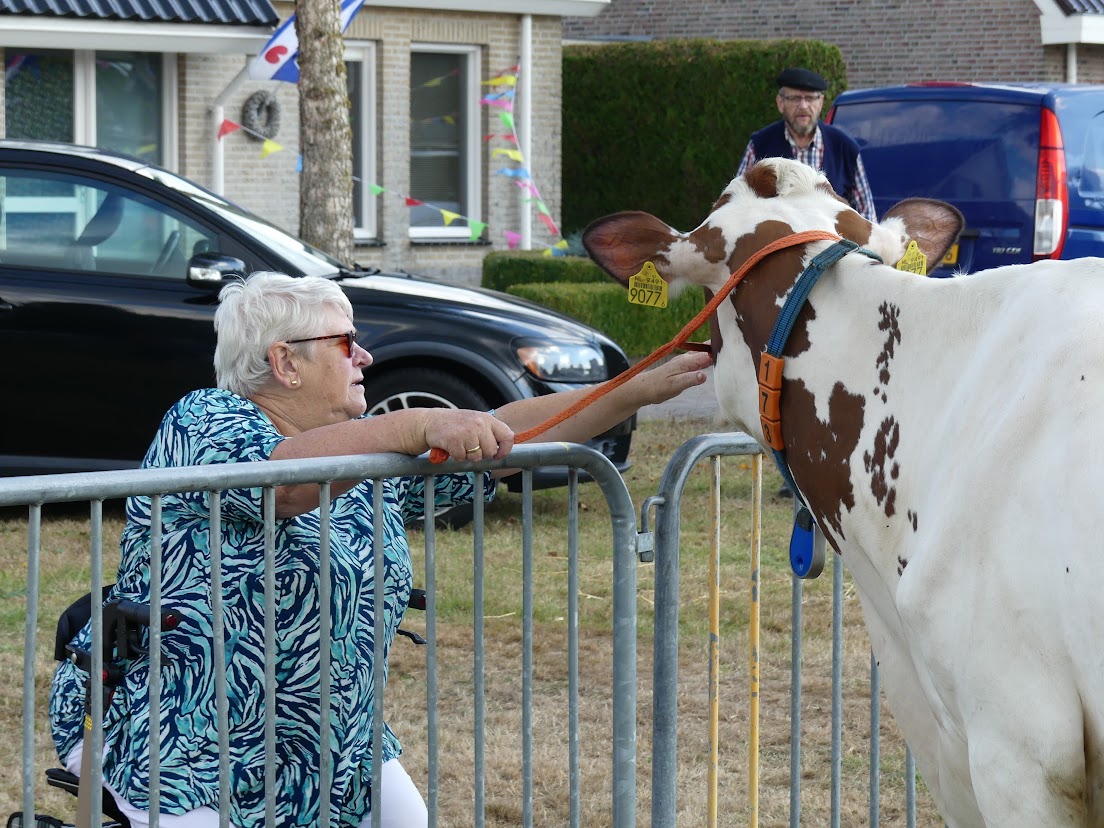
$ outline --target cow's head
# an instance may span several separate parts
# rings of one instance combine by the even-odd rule
[[[942,259],[962,228],[962,217],[951,205],[924,199],[910,199],[891,209],[878,224],[869,223],[836,195],[824,175],[798,162],[786,159],[765,159],[728,185],[703,223],[691,232],[679,232],[649,213],[623,212],[594,221],[584,232],[583,243],[598,264],[624,284],[650,261],[673,289],[699,284],[710,294],[721,291],[732,273],[764,245],[794,233],[809,230],[830,231],[877,254],[886,264],[893,265],[903,258],[910,242],[914,240],[932,268]],[[759,438],[757,365],[783,301],[810,258],[831,244],[823,241],[788,248],[772,254],[757,265],[718,308],[715,320],[721,336],[713,338],[717,361],[717,393],[722,412],[732,423]],[[807,305],[783,353],[794,356],[809,348],[807,325],[815,315],[815,307]],[[843,391],[869,393],[869,388],[849,389],[844,383]],[[864,266],[877,267],[873,259],[861,258]],[[785,422],[787,393],[784,381],[783,412]],[[816,409],[822,415],[829,402]],[[847,424],[859,429],[862,422]]]
[[[824,175],[803,164],[789,159],[772,158],[759,161],[742,177],[734,178],[718,199],[706,219],[692,232],[679,232],[656,217],[643,212],[622,212],[596,220],[584,232],[583,243],[597,263],[624,284],[650,260],[674,290],[692,283],[716,291],[751,253],[782,236],[805,230],[827,230],[877,253],[889,265],[901,260],[910,240],[915,240],[932,268],[943,258],[963,226],[962,214],[946,203],[923,199],[909,199],[893,207],[876,225],[865,220],[835,193]]]

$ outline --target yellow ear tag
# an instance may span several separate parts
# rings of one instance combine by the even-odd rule
[[[630,278],[628,286],[628,297],[631,304],[644,305],[659,308],[666,308],[668,303],[668,285],[658,273],[652,261],[647,261],[638,273]]]
[[[896,265],[896,269],[922,275],[927,275],[927,261],[926,257],[919,249],[915,240],[911,240],[902,258]]]

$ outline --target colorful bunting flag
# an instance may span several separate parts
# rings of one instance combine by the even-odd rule
[[[270,139],[265,139],[262,148],[261,157],[262,159],[273,153],[283,150],[283,146]]]
[[[242,129],[241,125],[228,119],[224,119],[220,125],[217,136],[218,139],[222,139],[225,135],[230,134],[237,130]]]
[[[505,155],[512,160],[516,161],[519,163],[524,163],[524,157],[520,150],[499,148],[492,151],[492,158],[499,155]]]

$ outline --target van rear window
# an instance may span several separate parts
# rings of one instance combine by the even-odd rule
[[[832,123],[846,130],[861,145],[863,162],[873,191],[878,200],[905,198],[921,192],[930,197],[954,202],[1035,199],[1040,115],[1038,107],[1017,104],[936,100],[912,100],[859,103],[838,107]]]

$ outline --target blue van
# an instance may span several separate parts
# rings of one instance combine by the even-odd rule
[[[1104,255],[1104,86],[1059,84],[928,83],[844,92],[836,100],[826,119],[858,140],[879,216],[903,198],[922,196],[950,202],[963,213],[967,226],[935,275],[943,276],[1047,258],[1064,259]]]

